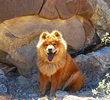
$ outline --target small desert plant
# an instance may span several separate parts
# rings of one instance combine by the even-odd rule
[[[105,45],[108,43],[110,43],[110,33],[106,32],[103,36],[104,36],[101,40],[102,43],[105,43]]]
[[[100,100],[97,98],[101,97],[108,98],[110,99],[110,74],[108,72],[105,77],[107,77],[100,82],[99,83],[98,87],[96,89],[92,89],[93,96],[94,95],[95,95],[97,100]]]

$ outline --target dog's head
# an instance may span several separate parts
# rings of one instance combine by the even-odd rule
[[[49,62],[54,61],[59,58],[56,57],[59,57],[63,55],[66,51],[67,46],[65,41],[62,37],[61,33],[57,31],[53,31],[52,33],[44,32],[40,35],[39,41],[37,45],[38,54],[39,56],[44,58],[49,61]]]

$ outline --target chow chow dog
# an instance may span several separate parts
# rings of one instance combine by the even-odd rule
[[[65,90],[74,92],[75,91],[79,90],[83,87],[84,83],[84,79],[83,75],[78,68],[74,62],[72,58],[67,52],[67,45],[65,41],[62,36],[62,34],[58,31],[53,31],[52,33],[46,32],[44,32],[41,34],[37,45],[36,44],[38,56],[37,57],[37,66],[39,71],[40,87],[40,95],[44,95],[47,87],[48,83],[51,83],[50,94],[50,96],[54,96],[57,89]]]

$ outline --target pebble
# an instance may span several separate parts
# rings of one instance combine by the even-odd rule
[[[33,74],[32,77],[32,83],[38,82],[39,80],[38,75],[37,74]]]
[[[0,83],[7,85],[7,79],[4,75],[0,75]]]
[[[4,74],[3,70],[0,69],[0,75],[1,75],[5,76],[5,72]]]
[[[60,97],[62,97],[66,95],[67,95],[69,94],[65,91],[58,90],[57,92],[56,90],[56,97],[62,96]]]
[[[34,92],[33,94],[29,94],[29,97],[36,97],[36,94]]]
[[[7,93],[7,88],[4,84],[0,84],[0,93],[3,94]]]
[[[31,86],[30,80],[29,79],[24,77],[25,76],[21,76],[17,77],[17,78],[16,82],[17,81],[16,84],[16,85],[27,88],[27,87]]]
[[[4,73],[0,68],[0,93],[2,94],[6,94],[7,92],[7,87],[5,86],[8,86],[7,78],[6,78]]]
[[[8,98],[4,96],[0,96],[0,100],[10,100],[12,99],[8,99]]]
[[[72,95],[68,95],[64,97],[63,100],[97,100],[95,98],[91,97],[80,97]]]
[[[49,100],[47,96],[43,96],[45,97],[38,98],[38,100]]]

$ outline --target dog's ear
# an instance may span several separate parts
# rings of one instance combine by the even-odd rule
[[[62,34],[58,31],[53,31],[52,34],[54,35],[59,39],[61,39],[62,38]]]
[[[40,36],[40,40],[45,40],[48,34],[48,32],[43,32]]]

